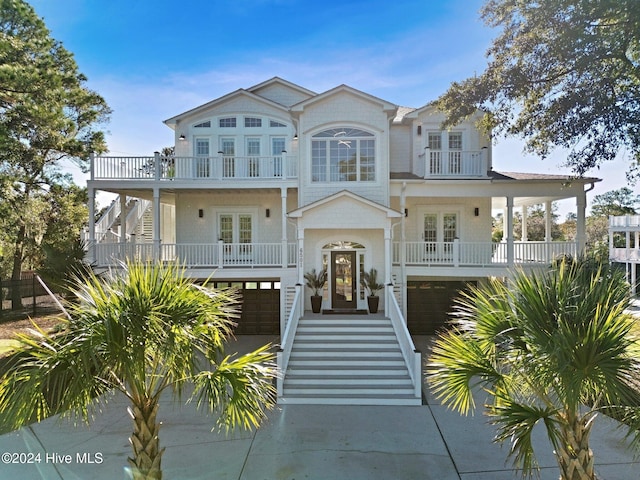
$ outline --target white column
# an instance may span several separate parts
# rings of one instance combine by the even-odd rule
[[[304,286],[304,228],[298,228],[298,249],[297,253],[298,277],[298,283]]]
[[[387,226],[384,230],[385,271],[384,278],[384,283],[385,287],[384,291],[391,295],[393,290],[388,286],[391,282],[392,255],[391,232],[391,228]],[[389,316],[389,299],[385,297],[385,312],[386,316]]]
[[[577,215],[576,232],[576,243],[577,255],[579,256],[585,253],[586,241],[586,192],[582,191],[576,198]]]
[[[282,233],[281,240],[282,244],[281,251],[281,258],[282,268],[287,268],[288,264],[288,247],[287,224],[287,187],[281,187],[281,227]],[[283,159],[284,161],[284,154]]]
[[[160,199],[160,192],[159,188],[154,188],[153,190],[152,213],[153,211],[153,238],[154,260],[160,260],[160,246],[161,242],[160,233],[161,210]]]
[[[96,262],[95,227],[95,189],[89,186],[87,190],[88,194],[88,208],[89,212],[88,225],[88,259],[91,265]],[[92,162],[93,160],[93,153],[92,155]]]
[[[552,236],[552,202],[548,200],[545,204],[545,243],[546,261],[550,263],[553,259],[553,256],[551,248]]]
[[[127,196],[123,193],[119,194],[120,212],[120,243],[124,244],[126,241],[126,232],[127,202]]]
[[[514,199],[510,196],[506,196],[506,213],[504,219],[504,235],[506,239],[507,249],[507,263],[510,268],[514,265],[514,250],[513,227],[513,215]]]
[[[527,242],[528,240],[528,230],[527,226],[528,220],[528,209],[527,205],[523,205],[522,208],[522,228],[521,241],[523,242]]]

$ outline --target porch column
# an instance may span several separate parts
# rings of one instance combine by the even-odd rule
[[[88,260],[90,264],[95,264],[96,260],[96,247],[95,243],[96,239],[95,234],[95,189],[89,186],[87,190],[88,194],[88,208],[89,212],[88,225]],[[92,161],[93,159],[93,153],[92,155]]]
[[[577,215],[576,230],[576,251],[577,255],[581,255],[585,253],[586,241],[586,192],[582,191],[576,198]]]
[[[126,243],[126,235],[127,205],[126,207],[127,201],[127,196],[123,193],[119,194],[120,212],[120,243],[122,244]]]
[[[287,225],[287,187],[281,187],[281,208],[282,212],[281,217],[281,223],[282,235],[281,258],[282,268],[287,268],[288,264],[288,248]]]
[[[297,260],[298,270],[298,282],[301,286],[305,284],[304,279],[304,228],[298,228],[298,250],[297,254],[298,258]]]
[[[552,202],[548,200],[545,204],[545,242],[551,242],[552,240],[551,229],[552,231]]]
[[[504,234],[506,239],[507,249],[507,263],[509,267],[513,267],[514,263],[514,249],[513,226],[513,216],[514,198],[510,196],[506,196],[506,213],[504,219]]]
[[[528,229],[527,225],[528,221],[528,206],[523,204],[522,209],[522,228],[521,241],[523,242],[527,242],[528,240]]]
[[[406,253],[406,213],[405,215],[406,207],[406,182],[403,181],[400,199],[400,210],[403,215],[401,219],[401,229],[400,254],[400,270],[401,294],[403,315],[406,323],[407,313],[407,298]]]
[[[384,229],[384,244],[385,256],[384,254],[385,262],[385,273],[384,278],[385,292],[389,292],[388,286],[391,282],[392,255],[391,229],[392,228],[388,227]],[[389,302],[385,300],[385,315],[389,317]]]
[[[160,251],[161,238],[160,237],[160,224],[161,214],[160,195],[160,191],[157,187],[153,189],[153,199],[152,203],[153,221],[153,257],[156,261],[161,258]]]

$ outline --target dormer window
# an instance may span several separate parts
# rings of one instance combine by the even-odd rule
[[[211,126],[211,121],[205,121],[194,125],[194,128],[210,128]]]
[[[312,161],[311,170],[311,182],[371,182],[376,180],[375,173],[376,168],[375,147],[375,138],[372,133],[356,128],[345,127],[330,129],[317,133],[312,137],[311,154]]]

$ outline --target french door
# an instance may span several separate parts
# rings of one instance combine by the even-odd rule
[[[333,251],[331,254],[331,294],[332,308],[337,309],[355,309],[357,308],[356,253],[355,251]]]

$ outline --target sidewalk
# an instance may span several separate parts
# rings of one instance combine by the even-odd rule
[[[180,407],[169,399],[163,401],[158,415],[164,422],[160,434],[161,445],[166,448],[162,463],[165,479],[268,480],[405,480],[424,479],[447,480],[509,480],[519,477],[504,463],[509,449],[492,443],[494,430],[480,414],[466,419],[445,409],[427,395],[429,404],[415,407],[294,405],[280,406],[270,413],[267,421],[256,431],[226,435],[211,431],[213,419],[195,411],[192,405]],[[127,439],[132,429],[125,402],[120,400],[110,404],[89,428],[83,425],[75,427],[67,421],[51,419],[0,437],[0,453],[8,452],[40,454],[40,463],[0,465],[0,479],[96,479],[128,479],[127,464],[130,449]],[[637,480],[640,464],[621,443],[623,432],[615,429],[617,423],[600,415],[594,428],[591,444],[596,456],[597,471],[601,480]],[[543,480],[557,480],[559,474],[549,445],[543,432],[537,432],[535,443]],[[267,337],[241,337],[238,343],[238,351],[268,342]],[[427,337],[417,337],[417,348],[426,348]]]

